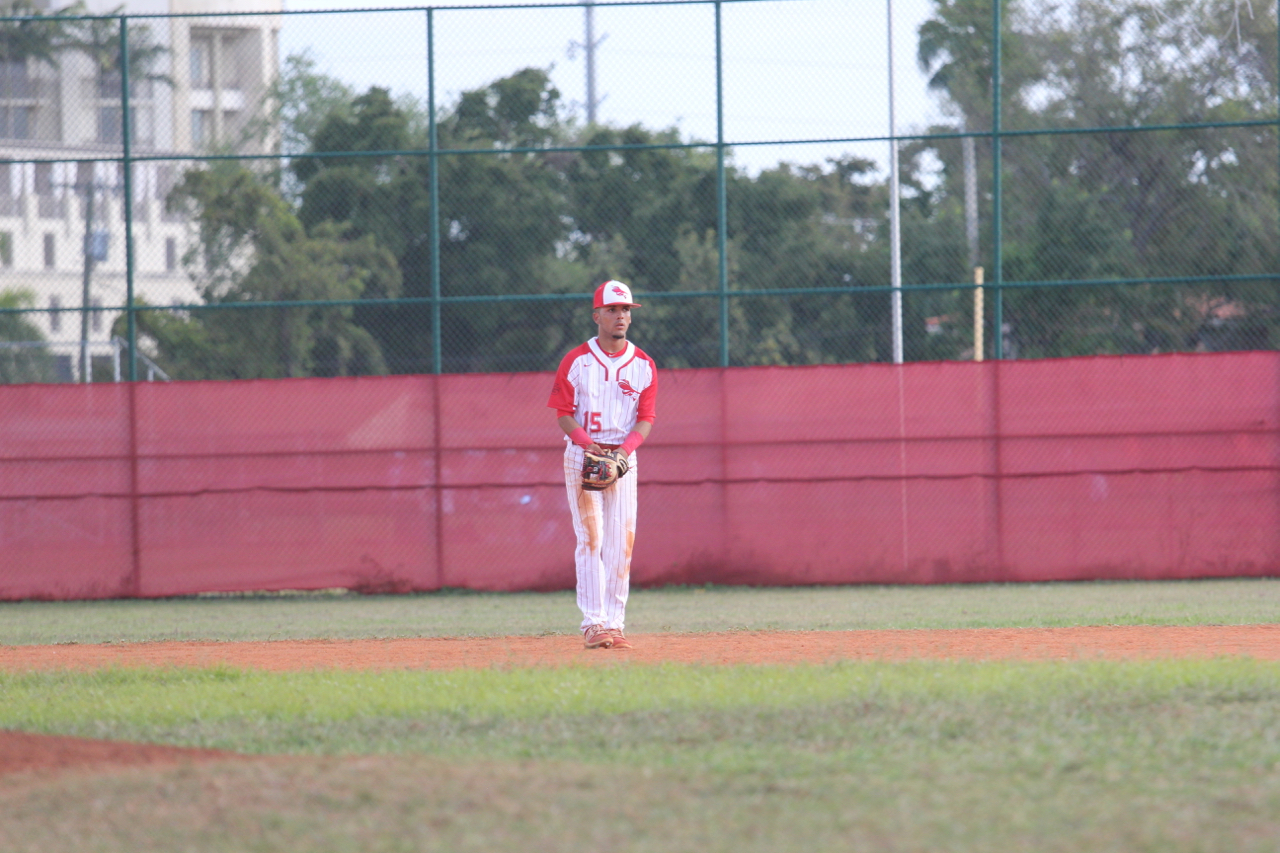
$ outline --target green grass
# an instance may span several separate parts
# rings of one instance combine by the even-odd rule
[[[1251,624],[1280,622],[1280,579],[927,586],[857,586],[754,589],[740,587],[635,589],[628,607],[628,630],[632,633],[750,630],[833,630],[892,628],[1043,627],[1088,624]],[[406,596],[371,597],[336,593],[109,601],[0,603],[0,645],[165,640],[261,640],[270,639],[575,634],[580,617],[571,593],[443,593]]]
[[[517,738],[508,744],[510,732],[548,723],[610,732],[617,718],[630,718],[634,731],[624,739],[639,759],[680,763],[689,744],[673,752],[661,734],[676,716],[702,721],[716,715],[832,715],[837,707],[854,714],[845,722],[879,717],[886,730],[868,741],[858,727],[836,739],[872,748],[876,743],[898,756],[912,745],[892,742],[920,724],[899,712],[909,708],[927,724],[923,743],[937,743],[939,733],[929,727],[956,712],[992,716],[972,728],[984,740],[1010,716],[1022,716],[1058,731],[1067,720],[1074,726],[1105,709],[1155,708],[1163,703],[1188,701],[1254,707],[1280,701],[1280,664],[1240,659],[1210,661],[1035,663],[848,663],[818,666],[692,666],[682,665],[371,672],[336,670],[272,673],[227,668],[0,673],[0,728],[212,747],[249,752],[367,753],[392,749],[438,752],[440,732],[456,727],[448,739],[468,754],[510,758],[531,755],[535,748]],[[1269,722],[1272,742],[1244,739],[1250,761],[1266,746],[1272,762],[1280,757],[1280,715]],[[752,732],[753,743],[775,741],[786,750],[794,747],[794,728]],[[541,757],[584,758],[571,752],[573,742],[599,740],[591,734],[559,743]],[[376,732],[406,722],[405,731],[387,744]],[[315,730],[317,738],[299,738],[298,727]],[[415,737],[408,732],[420,727],[435,730]],[[1094,735],[1112,737],[1117,730],[1109,728]],[[1222,732],[1205,730],[1200,737],[1218,736]],[[1135,722],[1149,731],[1150,718]]]
[[[612,850],[969,850],[1122,851],[1273,850],[1280,827],[1280,664],[1222,658],[1211,661],[1027,663],[866,663],[792,667],[635,666],[453,672],[316,672],[276,675],[225,669],[0,675],[0,727],[152,741],[301,757],[113,774],[108,784],[71,776],[0,794],[0,848],[58,850],[57,838],[83,832],[105,850],[492,850],[559,850],[580,843]]]
[[[1274,851],[1280,832],[1280,664],[1224,657],[1215,660],[1135,662],[865,662],[791,667],[619,666],[530,669],[262,672],[226,668],[0,673],[0,728],[227,749],[255,759],[31,777],[0,774],[0,849],[6,853],[200,851],[564,851],[931,851]],[[1046,626],[1089,624],[1239,624],[1280,622],[1280,581],[1225,581],[781,589],[689,588],[635,591],[629,609],[629,632]],[[444,593],[400,598],[329,593],[127,601],[0,604],[0,644],[158,640],[571,634],[579,620],[571,595]]]

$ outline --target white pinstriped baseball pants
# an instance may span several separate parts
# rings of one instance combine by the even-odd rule
[[[637,519],[637,489],[636,452],[629,457],[630,472],[604,491],[588,491],[581,488],[582,449],[569,442],[564,458],[565,481],[576,539],[575,555],[577,602],[583,615],[582,628],[597,624],[613,629],[623,630],[628,596],[631,559]]]

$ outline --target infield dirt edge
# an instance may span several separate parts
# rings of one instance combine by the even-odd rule
[[[933,629],[843,631],[742,631],[701,634],[634,634],[632,650],[585,650],[579,637],[569,635],[486,637],[276,640],[256,642],[172,641],[128,643],[36,645],[0,647],[0,671],[26,671],[120,667],[205,667],[218,665],[273,671],[320,669],[436,669],[588,665],[627,662],[648,664],[681,663],[716,665],[826,663],[843,660],[897,660],[924,659],[1015,660],[1139,659],[1234,656],[1280,661],[1280,624],[1205,626],[1085,626],[1049,628]]]

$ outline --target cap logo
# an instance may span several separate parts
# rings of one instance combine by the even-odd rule
[[[640,306],[633,299],[631,290],[625,283],[610,279],[599,285],[595,290],[593,308],[602,308],[613,305],[621,305],[633,307]]]

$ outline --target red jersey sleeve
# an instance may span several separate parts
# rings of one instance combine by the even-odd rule
[[[559,417],[574,415],[576,408],[576,392],[568,376],[570,367],[578,355],[578,350],[574,350],[566,355],[561,361],[554,380],[551,394],[547,406],[556,410]]]
[[[652,359],[647,354],[643,356],[650,366],[651,378],[647,387],[640,393],[637,412],[637,422],[646,421],[653,423],[656,417],[656,399],[658,379],[658,372]]]

